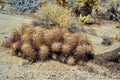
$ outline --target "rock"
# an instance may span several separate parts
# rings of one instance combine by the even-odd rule
[[[77,24],[74,23],[70,25],[69,31],[73,33],[77,32],[81,32],[89,34],[96,35],[95,31],[93,30],[89,30],[84,27],[80,26]]]
[[[108,52],[104,54],[104,60],[106,61],[119,62],[120,62],[120,47],[112,51]]]
[[[0,5],[0,10],[3,9],[3,5]]]
[[[79,32],[80,31],[85,33],[89,33],[90,32],[86,29],[82,27],[77,24],[74,23],[70,25],[69,31],[74,32],[72,33]]]
[[[113,41],[112,38],[111,38],[106,37],[102,39],[104,40],[100,43],[107,46],[112,45]]]
[[[31,25],[36,26],[40,26],[44,28],[49,28],[50,25],[51,28],[52,27],[56,26],[56,24],[52,23],[49,24],[49,26],[48,25],[47,22],[37,19],[33,19],[32,21],[31,19]]]

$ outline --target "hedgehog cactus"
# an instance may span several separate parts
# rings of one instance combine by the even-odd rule
[[[53,40],[54,42],[58,42],[63,40],[63,36],[64,34],[61,29],[57,28],[53,28],[53,30],[51,31],[54,35],[53,36]]]
[[[68,29],[64,28],[60,30],[62,31],[61,32],[65,35],[66,33],[70,33]]]
[[[79,44],[84,45],[90,45],[91,44],[89,40],[88,40],[86,35],[83,36],[83,34],[79,39]]]
[[[47,46],[43,45],[40,47],[39,54],[39,56],[41,60],[44,60],[48,58],[49,54],[49,48]]]
[[[54,42],[56,43],[53,43],[51,47],[52,49],[52,51],[56,52],[60,52],[62,48],[62,43],[58,42]]]
[[[26,33],[26,29],[30,28],[31,26],[28,24],[24,23],[20,29],[22,35],[24,35]]]
[[[67,37],[64,41],[64,43],[65,43],[71,46],[72,48],[72,49],[77,45],[77,41],[79,41],[73,36],[69,36],[71,37]]]
[[[35,27],[36,33],[37,34],[39,34],[40,36],[44,36],[43,35],[45,31],[45,29],[40,27]]]
[[[79,43],[81,42],[79,42],[80,34],[76,33],[74,34],[66,33],[66,35],[64,37],[64,43],[70,45],[72,50],[74,50],[78,44]]]
[[[32,27],[28,28],[25,30],[26,34],[27,34],[31,35],[36,33],[36,32],[35,28],[31,26]]]
[[[15,42],[20,40],[21,39],[21,35],[19,31],[17,29],[13,29],[13,32],[10,34],[12,34],[10,40],[11,38],[11,42]]]
[[[65,56],[69,56],[71,52],[71,46],[67,44],[63,44],[62,49],[62,51]]]
[[[38,34],[39,40],[41,43],[45,42],[44,39],[44,35],[46,30],[42,28],[36,27],[35,28],[37,36]]]
[[[21,46],[21,42],[19,41],[14,43],[13,43],[12,47],[14,51],[19,50],[20,50]]]
[[[83,45],[83,46],[87,53],[91,53],[93,50],[93,46],[91,45]]]
[[[21,48],[22,52],[26,55],[24,56],[31,58],[29,59],[34,61],[36,58],[36,52],[35,51],[30,44],[26,43],[24,43]]]
[[[33,39],[33,43],[36,48],[39,48],[42,44],[41,38],[39,37],[42,37],[38,34],[33,34],[32,39]]]
[[[73,35],[76,41],[77,39],[79,42],[79,37],[80,39],[82,35],[79,33],[74,33],[74,35]]]
[[[31,44],[31,42],[32,36],[28,34],[23,34],[25,35],[22,35],[21,39],[23,43],[26,43]]]
[[[69,32],[65,32],[63,37],[64,39],[65,41],[67,37],[71,37],[71,34]]]
[[[86,51],[80,44],[78,47],[77,45],[76,52],[74,54],[76,60],[82,59],[83,60],[84,60],[86,52]]]
[[[53,36],[54,34],[50,31],[46,30],[45,32],[47,33],[44,34],[44,38],[46,45],[50,46],[53,40]]]
[[[18,41],[12,44],[10,49],[9,52],[11,55],[17,55],[20,50],[21,46],[21,43],[22,42]]]

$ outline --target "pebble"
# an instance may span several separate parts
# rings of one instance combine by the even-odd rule
[[[0,11],[3,7],[2,4],[1,6],[0,4]]]

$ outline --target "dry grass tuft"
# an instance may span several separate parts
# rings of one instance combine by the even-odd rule
[[[47,3],[43,6],[42,7],[40,10],[39,14],[40,14],[39,18],[41,18],[41,19],[46,21],[48,24],[49,25],[51,23],[58,25],[60,28],[68,28],[70,24],[76,22],[75,17],[72,16],[71,12],[72,11],[66,8],[63,8],[63,7],[56,4],[53,4]]]

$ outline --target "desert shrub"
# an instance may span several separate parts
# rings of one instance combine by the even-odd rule
[[[119,4],[120,4],[119,0],[101,0],[99,4],[98,3],[97,14],[96,12],[97,18],[100,18],[109,20],[113,20],[120,21],[119,10],[119,6],[120,8]]]
[[[57,0],[57,4],[58,4],[64,7],[67,6],[68,0]]]
[[[91,15],[93,8],[96,8],[97,10],[97,8],[99,4],[98,5],[99,0],[75,0],[74,3],[76,4],[74,8],[73,7],[73,12],[77,15],[75,16],[79,16],[81,14],[84,16]]]
[[[97,18],[104,19],[113,20],[120,21],[120,11],[119,10],[120,4],[119,0],[74,0],[74,6],[72,10],[76,15],[78,18],[80,15],[85,16],[91,15],[93,18]]]
[[[47,24],[51,24],[50,23],[58,25],[60,28],[65,28],[70,27],[68,26],[72,23],[76,23],[74,22],[76,21],[74,16],[71,14],[71,10],[67,9],[69,8],[64,8],[58,5],[49,3],[46,3],[43,7],[42,5],[42,9],[41,7],[39,14],[38,12],[39,16],[39,20],[45,21]]]
[[[88,54],[91,55],[92,55],[92,50],[93,52],[92,45],[85,35],[78,33],[71,33],[66,29],[54,28],[50,29],[46,29],[38,27],[33,27],[26,24],[24,24],[20,30],[13,32],[9,40],[3,43],[4,44],[6,44],[6,45],[2,47],[6,47],[11,49],[10,50],[9,53],[13,55],[17,55],[18,57],[18,54],[27,59],[31,61],[41,60],[42,61],[49,59],[59,60],[60,61],[71,65],[75,64],[80,61],[85,61],[89,59]],[[7,47],[7,43],[9,43]],[[20,35],[17,34],[20,33]]]
[[[29,12],[33,13],[37,11],[35,10],[38,10],[38,6],[39,2],[43,1],[41,0],[9,0],[9,3],[14,7],[15,7],[18,12]]]

